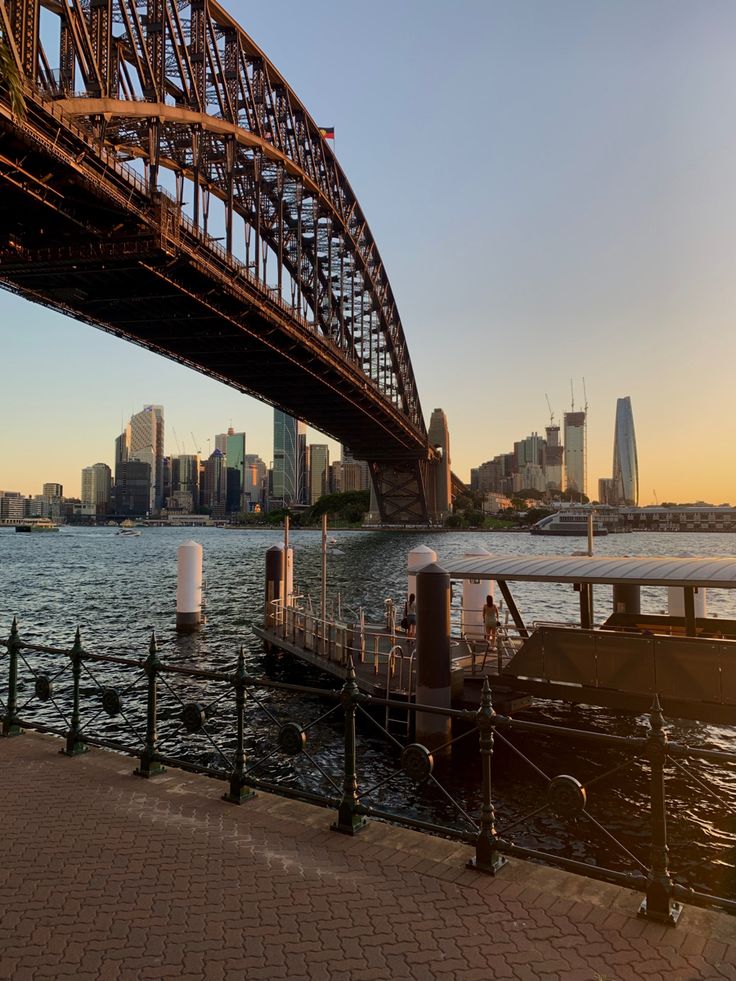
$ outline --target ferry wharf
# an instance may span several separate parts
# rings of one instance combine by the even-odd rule
[[[66,977],[78,980],[130,981],[147,978],[341,981],[534,979],[577,981],[736,978],[736,918],[720,912],[689,907],[676,928],[636,917],[636,895],[626,888],[515,859],[496,878],[465,868],[474,851],[470,846],[373,821],[356,837],[333,834],[326,809],[262,792],[239,808],[220,801],[216,782],[198,774],[169,769],[152,780],[136,780],[129,757],[99,749],[73,758],[59,755],[60,739],[27,731],[19,738],[0,740],[0,762],[3,782],[0,875],[4,900],[0,931],[0,977],[19,981]]]

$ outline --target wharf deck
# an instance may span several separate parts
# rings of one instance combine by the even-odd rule
[[[253,626],[254,633],[266,644],[344,681],[347,664],[348,651],[352,651],[357,685],[362,692],[373,697],[413,700],[416,680],[415,641],[402,632],[390,637],[371,627],[366,628],[364,645],[353,638],[353,648],[340,643],[333,630],[324,644],[301,628],[286,632],[261,626]],[[452,704],[454,708],[476,709],[479,704],[483,677],[488,673],[496,709],[505,714],[521,711],[532,703],[532,696],[517,691],[499,680],[491,670],[496,664],[496,655],[486,651],[473,656],[464,644],[462,651],[456,649],[452,662]]]
[[[640,896],[626,889],[518,860],[511,861],[495,879],[464,868],[472,848],[374,821],[355,839],[329,832],[332,815],[322,808],[261,793],[239,808],[222,802],[210,779],[172,770],[152,780],[135,779],[131,759],[100,750],[73,759],[58,755],[59,740],[29,733],[17,738],[0,740],[3,786],[0,862],[7,897],[0,926],[0,977],[24,981],[65,976],[81,981],[139,981],[145,979],[284,981],[401,981],[565,978],[569,981],[662,979],[736,979],[736,917],[688,907],[674,930],[636,917]]]

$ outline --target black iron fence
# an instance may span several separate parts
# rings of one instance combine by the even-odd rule
[[[688,747],[668,740],[657,695],[653,699],[647,735],[626,737],[501,716],[494,711],[489,684],[485,681],[477,710],[451,710],[368,696],[358,690],[351,661],[341,691],[286,683],[248,674],[242,649],[231,671],[205,670],[162,662],[153,634],[146,658],[101,655],[84,650],[78,630],[70,649],[24,643],[14,620],[9,639],[0,645],[0,707],[3,737],[18,736],[26,728],[56,734],[64,740],[63,753],[72,757],[98,745],[138,757],[137,776],[152,778],[169,766],[204,774],[225,783],[224,800],[239,805],[260,789],[330,807],[336,812],[332,829],[352,836],[373,817],[463,841],[476,848],[471,867],[495,876],[512,856],[539,861],[644,892],[640,914],[663,923],[676,924],[683,902],[736,912],[736,901],[684,886],[670,870],[667,831],[666,771],[672,771],[728,808],[708,782],[688,765],[699,760],[727,768],[736,762],[736,753]],[[591,790],[636,768],[647,776],[647,854],[628,846],[589,810]],[[571,857],[519,843],[517,834],[544,813],[566,824],[580,842],[594,834],[620,856],[624,868],[612,868],[584,857]],[[569,774],[553,774],[531,759],[525,741],[538,736],[570,743],[577,754],[583,746],[616,750],[617,760],[583,783]],[[536,799],[527,812],[497,820],[493,799],[492,760],[499,746],[523,766],[537,785]],[[399,738],[380,721],[403,714],[407,734],[416,711],[451,718],[452,736],[433,749]],[[474,760],[475,807],[459,800],[443,778],[442,759],[459,750]],[[379,773],[366,767],[358,742],[373,735],[389,747]],[[416,813],[415,796],[431,790],[442,803],[443,821]],[[400,788],[388,802],[382,790],[389,785]],[[678,807],[678,821],[686,817]]]

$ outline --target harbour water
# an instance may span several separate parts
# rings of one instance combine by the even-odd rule
[[[162,660],[183,665],[231,670],[240,645],[245,648],[250,673],[335,688],[335,683],[306,668],[265,655],[249,627],[262,616],[265,549],[283,539],[279,530],[179,529],[149,528],[136,538],[119,537],[115,528],[64,528],[54,536],[17,535],[10,530],[0,530],[0,632],[7,634],[16,615],[24,641],[68,648],[79,625],[85,649],[97,653],[145,657],[151,628],[156,630]],[[386,597],[403,602],[406,586],[406,554],[415,545],[428,544],[446,562],[482,547],[497,554],[569,554],[586,548],[584,539],[547,539],[508,533],[399,533],[334,531],[328,557],[329,591],[349,618],[363,607],[369,620],[381,620]],[[696,775],[719,795],[721,803],[678,770],[668,774],[672,863],[685,884],[736,898],[736,822],[736,770],[702,764]],[[647,773],[638,766],[598,787],[591,797],[590,811],[646,863],[647,819]],[[518,843],[619,868],[627,867],[621,852],[581,821],[573,829],[548,813],[514,829]],[[595,539],[595,553],[603,555],[732,555],[736,549],[736,536],[721,534],[631,534]],[[176,547],[190,537],[202,543],[205,560],[207,626],[199,635],[179,636],[175,632]],[[516,743],[547,774],[570,773],[584,781],[621,761],[614,753],[547,739]],[[500,829],[532,809],[529,797],[542,789],[535,775],[498,746],[494,762],[494,794]],[[571,726],[628,735],[646,733],[646,720],[597,708],[546,702],[535,705],[529,717]],[[574,620],[578,613],[577,596],[569,585],[515,584],[514,595],[526,620]],[[450,822],[457,816],[449,801],[397,778],[380,795],[393,807],[409,798],[409,813]],[[295,582],[299,591],[319,596],[320,533],[296,530],[290,538],[295,550]],[[437,775],[469,811],[478,806],[477,757],[463,749]],[[733,751],[733,729],[674,720],[669,723],[670,738],[695,746]],[[371,766],[378,780],[390,773],[396,762],[378,733],[365,725],[361,764]],[[337,776],[339,772],[340,724],[316,731],[311,754]],[[728,591],[712,591],[707,598],[710,614],[736,618],[736,596]],[[642,608],[649,613],[666,609],[665,589],[642,590]],[[596,601],[599,620],[610,610],[610,589],[600,588]],[[272,765],[271,777],[292,779],[292,761]],[[306,698],[297,709],[305,719],[321,711]],[[294,711],[274,694],[272,710]],[[455,589],[454,616],[459,620],[460,589]],[[257,741],[257,720],[249,715],[254,746]],[[318,786],[323,777],[316,773],[305,778]]]

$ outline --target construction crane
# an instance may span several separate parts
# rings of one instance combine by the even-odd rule
[[[178,454],[181,455],[181,449],[177,436],[175,429],[172,426],[172,432],[175,444],[176,444]]]
[[[190,431],[195,453],[200,456],[201,456],[201,449],[197,448],[198,442],[195,437],[193,433],[193,432]]]
[[[554,426],[554,413],[547,393],[545,393],[545,397],[547,402],[550,413],[550,428]]]
[[[582,379],[584,398],[584,477],[584,483],[583,492],[585,495],[588,485],[588,405],[587,394],[584,376]]]
[[[575,412],[574,411],[575,407],[574,399],[574,395],[573,380],[571,377],[570,381],[571,395],[571,411]]]

